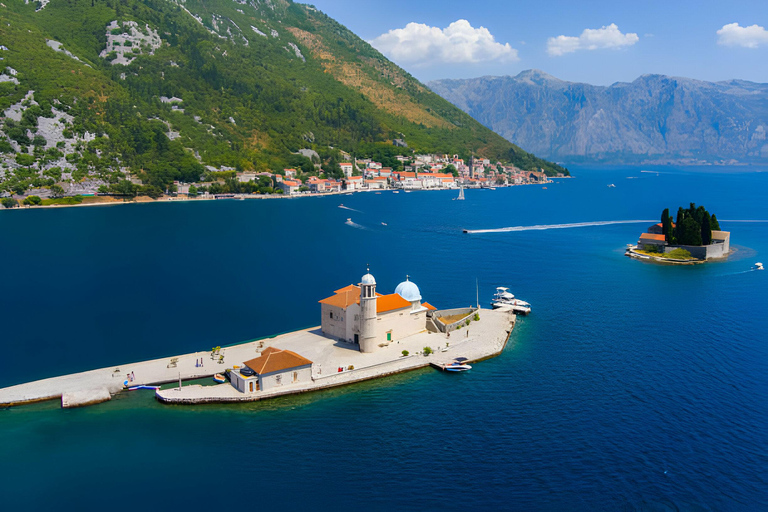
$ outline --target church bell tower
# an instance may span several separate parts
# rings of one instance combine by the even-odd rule
[[[361,352],[374,352],[376,345],[376,332],[377,310],[376,282],[373,276],[369,272],[362,277],[360,285],[360,305],[361,309],[360,332],[360,342],[359,344]]]

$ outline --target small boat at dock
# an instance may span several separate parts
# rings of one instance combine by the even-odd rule
[[[472,366],[471,366],[465,362],[469,360],[465,357],[456,357],[451,364],[443,364],[442,367],[443,371],[458,372],[466,371],[472,369]]]
[[[138,386],[129,387],[128,390],[131,391],[144,389],[151,390],[156,390],[160,388],[160,386],[159,386],[138,385]]]
[[[226,382],[226,380],[225,376],[222,375],[217,373],[218,374],[214,374],[213,379],[214,381],[218,383],[222,383]]]

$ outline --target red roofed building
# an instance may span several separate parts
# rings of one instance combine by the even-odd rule
[[[382,295],[376,292],[376,282],[372,275],[366,274],[359,285],[350,285],[335,291],[333,295],[319,301],[321,305],[321,328],[325,335],[349,343],[356,344],[361,352],[372,352],[395,341],[426,330],[427,315],[435,310],[434,306],[421,302],[422,298],[418,287],[408,279],[397,286],[394,294]]]
[[[638,241],[637,248],[641,250],[645,250],[649,249],[655,250],[659,250],[664,253],[663,248],[667,243],[664,235],[660,234],[642,233]]]
[[[298,193],[299,189],[302,185],[301,181],[289,179],[285,179],[282,181],[277,183],[277,188],[282,189],[284,194],[294,194]]]
[[[230,371],[231,386],[244,393],[248,394],[283,386],[308,382],[312,381],[311,370],[313,362],[306,358],[290,350],[284,350],[274,347],[268,347],[262,351],[260,356],[244,363],[250,372],[235,368]]]

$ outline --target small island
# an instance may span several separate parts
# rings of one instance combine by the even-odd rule
[[[634,258],[664,263],[679,264],[694,264],[727,257],[730,252],[730,232],[720,230],[720,225],[715,215],[710,213],[703,207],[690,203],[689,209],[679,208],[674,222],[667,208],[661,213],[661,222],[649,227],[646,233],[641,234],[636,245],[629,245],[625,254]]]

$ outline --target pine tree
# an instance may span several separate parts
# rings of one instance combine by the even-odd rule
[[[701,240],[703,245],[708,245],[711,243],[712,237],[711,223],[711,219],[709,215],[704,215],[703,220],[701,226]]]
[[[713,213],[711,216],[711,229],[717,231],[721,230],[719,223],[715,215]]]

